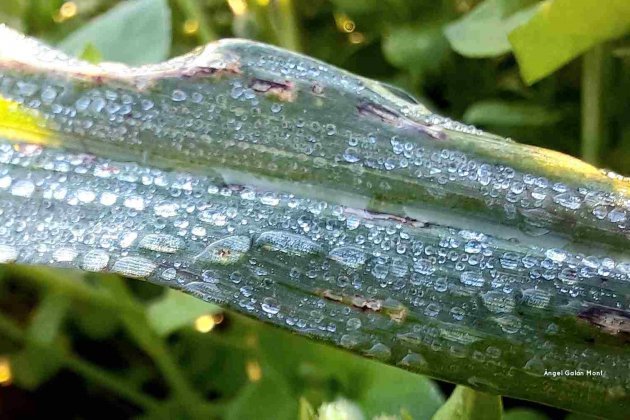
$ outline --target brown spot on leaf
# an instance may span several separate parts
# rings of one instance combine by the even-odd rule
[[[282,82],[278,82],[257,78],[253,78],[249,85],[254,91],[274,97],[283,102],[293,102],[297,96],[297,92],[293,83],[289,81]]]
[[[381,310],[382,306],[382,301],[377,299],[371,299],[373,298],[368,299],[360,296],[355,295],[355,296],[350,297],[350,303],[354,306],[361,309],[365,310],[369,310],[377,312]]]
[[[222,67],[202,66],[197,66],[189,68],[182,68],[180,75],[185,78],[208,77],[206,76],[217,77],[235,75],[242,74],[239,66],[236,62],[232,62],[227,65]],[[174,74],[167,74],[173,76],[178,76],[175,72]]]
[[[626,334],[630,334],[630,312],[604,306],[594,305],[582,311],[578,314],[578,318],[586,321],[600,328],[604,332],[611,335]]]
[[[315,83],[314,83],[311,88],[312,93],[315,95],[319,96],[323,96],[324,88],[321,84]]]
[[[428,224],[424,222],[417,219],[406,216],[400,216],[387,213],[372,211],[363,210],[363,209],[346,208],[344,213],[355,215],[367,220],[387,220],[392,221],[411,226],[418,227],[424,227]]]
[[[378,118],[382,121],[391,124],[395,124],[400,120],[400,116],[394,111],[384,106],[379,105],[372,103],[366,102],[358,104],[357,109],[360,114],[366,116],[370,116]]]
[[[394,110],[388,107],[370,102],[362,102],[357,105],[357,109],[360,115],[367,116],[380,119],[382,122],[402,128],[414,131],[419,131],[437,140],[446,140],[446,135],[439,127],[435,127],[418,122],[398,113]]]
[[[406,318],[409,310],[403,305],[395,301],[396,304],[379,299],[371,298],[367,298],[357,295],[345,295],[334,292],[328,289],[325,290],[317,290],[316,294],[326,299],[352,306],[361,310],[365,311],[380,312],[386,315],[392,320],[398,323],[402,323]]]
[[[319,293],[322,297],[326,299],[335,301],[340,302],[344,299],[341,295],[338,295],[329,290],[324,290],[320,292]]]

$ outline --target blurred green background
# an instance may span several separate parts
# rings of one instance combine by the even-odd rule
[[[216,39],[233,36],[259,40],[301,52],[357,73],[406,89],[435,112],[523,142],[563,151],[626,175],[630,173],[630,1],[577,0],[289,0],[72,0],[5,0],[0,3],[0,21],[90,61],[106,60],[140,64],[160,61]],[[180,294],[144,283],[112,277],[8,266],[0,270],[0,417],[7,418],[62,416],[71,418],[130,417],[150,418],[307,419],[320,408],[321,418],[370,418],[384,414],[403,419],[429,419],[451,391],[452,387],[307,341]],[[567,415],[560,410],[505,398],[507,419],[540,419]],[[330,417],[343,411],[348,417]]]

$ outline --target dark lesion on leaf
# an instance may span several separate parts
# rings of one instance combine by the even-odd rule
[[[232,63],[223,67],[201,66],[197,66],[189,68],[184,68],[181,72],[181,76],[185,78],[210,77],[232,76],[242,74],[241,69],[237,63]]]
[[[319,96],[324,96],[324,86],[318,83],[313,83],[311,87],[311,91],[314,95]]]
[[[294,83],[290,81],[279,82],[258,78],[254,78],[249,82],[249,87],[256,92],[265,94],[283,102],[294,102],[297,96],[297,91]]]
[[[404,129],[417,132],[421,132],[437,140],[444,140],[447,138],[445,133],[441,128],[422,123],[409,118],[386,106],[366,101],[362,101],[356,106],[358,113],[362,116],[376,118],[385,123],[391,125]]]
[[[373,117],[377,118],[386,123],[393,124],[399,121],[401,116],[393,110],[387,107],[373,103],[369,102],[362,102],[357,105],[357,109],[360,115]]]
[[[408,314],[408,309],[397,301],[396,304],[379,299],[366,297],[354,294],[350,295],[335,292],[328,289],[316,289],[315,294],[329,300],[354,307],[365,312],[369,311],[374,312],[382,313],[387,316],[392,320],[398,323],[404,322]]]
[[[368,211],[369,210],[350,208],[346,208],[344,213],[354,215],[366,220],[382,220],[391,221],[414,227],[425,227],[429,224],[420,220],[407,216],[400,216],[392,214],[380,212],[372,210]]]
[[[578,318],[598,327],[602,331],[611,335],[630,335],[630,312],[623,310],[598,305],[594,305],[585,309],[578,313]]]

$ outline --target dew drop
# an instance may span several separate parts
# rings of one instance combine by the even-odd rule
[[[508,313],[513,311],[515,307],[515,302],[513,297],[503,292],[497,291],[490,291],[480,295],[482,296],[482,300],[485,306],[490,312],[497,313]]]
[[[366,356],[375,358],[379,360],[385,361],[391,358],[391,349],[387,346],[381,343],[376,343],[369,349],[364,352]]]
[[[179,250],[183,248],[184,245],[182,240],[178,238],[171,235],[165,234],[149,234],[144,236],[140,242],[138,247],[145,249],[158,252],[167,253],[175,253]]]
[[[17,249],[12,246],[4,244],[0,244],[0,263],[11,263],[16,261],[18,256],[18,252]]]
[[[71,248],[62,247],[57,249],[53,253],[53,259],[57,262],[73,262],[78,255],[78,251]]]
[[[250,250],[251,244],[251,240],[248,236],[230,236],[219,240],[209,245],[199,254],[195,258],[195,262],[210,264],[219,264],[224,265],[236,263]]]
[[[261,234],[256,241],[257,245],[258,245],[265,249],[282,252],[293,255],[302,255],[322,252],[321,247],[316,243],[305,236],[279,231],[269,231]]]
[[[103,271],[107,266],[109,262],[110,256],[103,250],[97,249],[88,251],[83,257],[81,265],[82,269],[87,271],[96,272]]]
[[[367,256],[361,249],[354,247],[349,246],[345,247],[340,247],[332,249],[328,255],[330,259],[338,262],[343,265],[356,269],[365,264]]]
[[[35,189],[35,185],[29,180],[19,180],[12,184],[11,191],[12,195],[21,197],[28,198],[32,195]]]
[[[275,298],[270,297],[266,297],[261,304],[263,311],[271,315],[273,315],[277,314],[280,310],[280,306],[278,302]]]
[[[427,366],[427,362],[424,357],[417,353],[411,352],[404,356],[402,360],[397,364],[405,367],[416,368],[422,368]]]
[[[521,301],[526,305],[534,308],[541,309],[546,307],[550,304],[551,296],[549,292],[539,289],[531,289],[527,289],[522,292],[522,296]]]
[[[480,272],[474,271],[464,271],[460,276],[460,281],[464,284],[475,287],[481,287],[485,284],[485,280]]]
[[[351,163],[355,163],[359,161],[360,159],[358,149],[354,147],[348,147],[343,154],[343,157],[346,162]]]
[[[186,100],[187,99],[187,95],[184,91],[180,90],[177,89],[172,92],[171,99],[175,102],[181,102]]]
[[[136,256],[130,256],[121,258],[114,262],[111,271],[122,275],[126,277],[141,279],[147,278],[154,272],[157,267],[153,262],[145,258]]]

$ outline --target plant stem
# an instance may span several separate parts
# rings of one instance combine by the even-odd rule
[[[158,406],[157,401],[143,393],[137,390],[131,385],[113,375],[99,367],[81,359],[72,354],[60,350],[58,346],[46,346],[48,353],[59,359],[64,366],[87,379],[108,389],[125,398],[146,411],[155,410]],[[38,341],[32,339],[10,319],[0,312],[0,331],[9,338],[17,342],[26,343],[35,347],[43,347]]]
[[[295,6],[292,0],[274,0],[269,10],[273,15],[271,16],[278,43],[281,46],[290,50],[297,51],[301,51],[301,46],[299,30],[295,10]]]
[[[11,275],[28,280],[40,286],[51,289],[57,290],[73,298],[83,301],[115,311],[114,313],[121,313],[138,314],[144,312],[140,306],[129,304],[128,302],[119,300],[109,295],[89,286],[78,278],[76,274],[48,268],[40,267],[29,267],[10,265],[6,269]]]
[[[164,342],[151,328],[144,312],[137,314],[125,313],[120,316],[128,331],[139,347],[143,349],[152,359],[168,383],[179,402],[183,410],[187,411],[191,418],[201,418],[200,409],[206,403],[190,385],[174,360]],[[140,305],[132,296],[122,279],[118,277],[107,282],[108,288],[113,291],[119,300],[125,301],[130,305]]]
[[[199,28],[197,33],[197,37],[200,43],[207,43],[217,39],[218,37],[209,21],[203,11],[202,8],[198,2],[194,0],[177,0],[177,4],[184,14],[187,19],[193,19],[197,21],[199,25]]]
[[[583,58],[582,79],[582,136],[581,153],[584,160],[593,164],[597,164],[600,159],[603,146],[606,142],[607,132],[607,126],[605,116],[605,99],[607,68],[607,50],[605,44],[599,44],[586,53]]]

